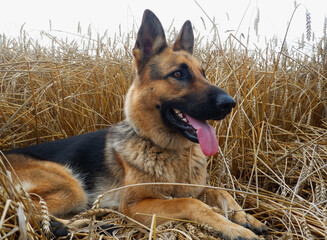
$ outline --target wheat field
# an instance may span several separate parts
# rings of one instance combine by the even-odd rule
[[[194,54],[205,70],[208,80],[222,87],[236,99],[237,105],[233,112],[222,121],[212,123],[216,130],[220,148],[218,154],[208,159],[209,184],[214,187],[224,187],[232,193],[244,209],[268,225],[269,232],[265,239],[327,239],[327,38],[326,34],[313,45],[310,54],[302,51],[305,42],[299,43],[299,48],[289,48],[284,44],[280,52],[281,43],[276,39],[270,39],[266,48],[251,50],[232,34],[226,41],[220,41],[216,34],[211,41],[205,41],[197,34]],[[22,30],[19,37],[9,39],[0,34],[0,150],[5,150],[58,139],[105,128],[124,119],[123,108],[125,95],[133,79],[131,50],[134,44],[135,32],[116,35],[112,37],[89,34],[80,41],[60,40],[48,33],[42,33],[51,43],[44,47]],[[97,207],[102,195],[90,210],[73,217],[71,222],[81,219],[91,219],[84,228],[71,228],[76,239],[90,238],[99,239],[218,239],[214,231],[208,227],[179,220],[155,228],[155,217],[150,229],[115,211]],[[39,199],[43,208],[41,214],[36,210],[26,192],[13,186],[10,173],[3,164],[6,160],[0,151],[0,239],[45,239],[52,236],[49,232],[49,216],[46,203]],[[122,227],[112,237],[101,230],[100,223],[113,223]],[[176,31],[171,28],[167,34],[169,41],[176,37]]]

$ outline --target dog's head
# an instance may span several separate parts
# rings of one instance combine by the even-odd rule
[[[200,144],[202,150],[205,155],[213,155],[219,150],[215,130],[205,120],[220,120],[230,113],[235,104],[234,99],[223,90],[207,81],[203,69],[196,60],[192,57],[194,41],[193,29],[189,20],[185,22],[175,43],[170,48],[167,44],[163,28],[157,17],[149,10],[145,10],[141,26],[138,32],[136,43],[133,52],[135,59],[134,64],[136,76],[132,85],[128,92],[125,107],[125,112],[127,119],[135,128],[139,129],[141,134],[150,139],[156,144],[164,148],[177,149],[188,147],[192,142]]]

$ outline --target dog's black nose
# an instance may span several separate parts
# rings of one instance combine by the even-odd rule
[[[229,111],[236,106],[236,102],[235,101],[230,95],[226,94],[222,95],[219,95],[216,100],[216,106],[222,111]]]

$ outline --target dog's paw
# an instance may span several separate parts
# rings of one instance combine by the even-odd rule
[[[260,240],[260,238],[252,231],[240,225],[231,222],[227,225],[229,226],[225,226],[223,231],[220,231],[218,235],[221,239],[226,240]]]
[[[261,222],[251,215],[246,213],[242,211],[240,212],[236,212],[233,216],[233,221],[238,224],[253,231],[255,233],[259,235],[266,234],[268,230],[266,226]]]
[[[67,226],[60,222],[55,220],[51,220],[50,225],[50,230],[52,234],[55,239],[64,237],[68,236],[70,232],[69,231],[67,227]]]
[[[250,214],[246,214],[246,218],[250,226],[249,230],[250,229],[257,234],[262,235],[267,234],[268,230],[268,228],[261,222],[251,215]]]

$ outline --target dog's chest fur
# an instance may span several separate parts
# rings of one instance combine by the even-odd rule
[[[127,121],[123,121],[109,131],[108,140],[106,148],[107,155],[112,155],[106,159],[114,159],[118,162],[121,162],[124,167],[124,184],[128,185],[132,184],[141,183],[162,182],[166,183],[205,184],[207,175],[206,170],[206,159],[198,146],[194,144],[189,148],[179,151],[163,149],[152,143],[152,141],[139,136],[137,134]],[[165,185],[147,185],[142,187],[144,189],[141,193],[148,193],[150,198],[152,195],[161,196],[163,198],[178,197],[197,197],[203,189],[187,186]],[[129,190],[128,194],[133,195]],[[112,158],[113,154],[116,157]]]

